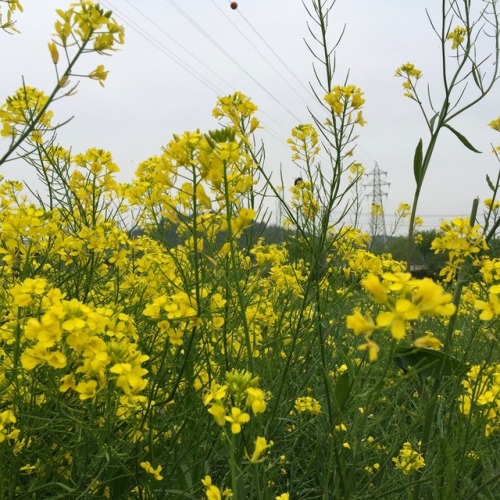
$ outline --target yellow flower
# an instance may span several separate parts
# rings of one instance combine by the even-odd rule
[[[362,112],[359,111],[356,118],[352,121],[351,112],[355,110],[359,110],[365,102],[362,90],[354,85],[350,85],[346,86],[335,86],[332,91],[324,96],[324,100],[331,108],[335,115],[340,116],[347,114],[348,122],[358,124],[362,126],[366,123],[362,116]]]
[[[215,401],[219,402],[225,399],[227,393],[228,385],[220,385],[213,381],[209,392],[205,395],[203,399],[204,405],[208,405],[210,402]]]
[[[392,458],[392,462],[394,462],[396,467],[405,475],[409,474],[413,470],[417,471],[424,467],[425,465],[424,457],[418,452],[413,450],[410,442],[405,442],[397,457]]]
[[[50,42],[48,45],[52,60],[55,65],[57,65],[59,58],[59,53],[56,45],[54,42]]]
[[[87,75],[91,79],[93,79],[99,81],[99,83],[103,88],[104,86],[104,82],[106,79],[108,75],[108,71],[106,71],[103,65],[98,65],[97,68]]]
[[[500,302],[497,294],[493,293],[490,293],[488,302],[480,300],[475,300],[474,305],[475,309],[482,311],[479,317],[480,320],[485,321],[490,321],[496,316],[500,315]]]
[[[360,311],[356,311],[351,315],[347,316],[346,321],[347,327],[353,330],[356,335],[366,333],[370,334],[375,330],[376,326],[373,320],[370,316],[363,315]]]
[[[161,481],[164,477],[160,474],[162,470],[162,466],[159,465],[155,470],[148,460],[140,463],[140,467],[144,469],[147,473],[153,475],[156,481]]]
[[[247,406],[251,407],[254,414],[263,413],[266,409],[265,393],[261,389],[253,387],[246,388],[247,398],[246,402]]]
[[[382,284],[377,276],[371,274],[361,281],[362,286],[370,293],[371,297],[376,303],[381,304],[385,304],[388,298],[387,293],[387,288]]]
[[[490,122],[488,125],[495,130],[500,132],[500,117],[498,117],[498,118]]]
[[[231,407],[231,415],[225,416],[225,420],[231,424],[231,431],[233,434],[237,434],[241,432],[242,425],[250,421],[250,416],[247,412],[242,412],[239,408],[235,407]]]
[[[273,441],[267,442],[267,440],[263,437],[257,437],[256,441],[255,442],[255,448],[253,453],[251,457],[249,458],[250,462],[254,464],[259,462],[263,460],[260,458],[263,452],[274,444]]]
[[[26,348],[21,356],[21,364],[24,369],[28,370],[32,370],[38,366],[46,363],[47,349],[39,344],[38,344],[33,348]]]
[[[368,351],[368,357],[370,362],[375,362],[378,358],[378,353],[380,349],[378,345],[370,339],[366,337],[365,336],[366,341],[367,342],[358,346],[358,349],[362,351]]]
[[[207,497],[207,500],[222,500],[221,492],[220,491],[218,487],[212,484],[211,476],[207,475],[206,475],[204,479],[202,479],[202,483],[205,487],[206,488],[205,492]]]
[[[97,382],[94,380],[89,380],[88,382],[84,381],[79,382],[75,388],[75,389],[80,395],[81,400],[93,399],[96,395]]]
[[[50,352],[46,354],[45,359],[48,365],[54,368],[59,369],[65,367],[67,363],[67,359],[65,355],[62,353],[58,351],[54,352]]]
[[[406,299],[397,299],[394,308],[390,311],[380,312],[376,320],[377,326],[390,328],[392,336],[397,340],[404,338],[405,332],[406,321],[410,321],[418,319],[420,315],[420,311],[418,307],[410,301]]]
[[[400,77],[414,78],[418,79],[421,77],[422,71],[416,68],[415,68],[414,64],[410,63],[405,63],[396,70],[395,76]]]
[[[73,374],[69,374],[64,376],[60,379],[61,386],[60,384],[59,391],[65,393],[66,392],[70,389],[76,390],[76,382],[75,378]]]
[[[429,278],[425,278],[417,281],[417,286],[412,298],[412,302],[416,305],[422,314],[433,316],[436,315],[452,316],[456,310],[455,306],[452,302],[452,294],[446,293],[442,287]]]
[[[465,27],[461,26],[457,26],[447,35],[446,39],[452,41],[452,50],[457,49],[463,42],[464,41],[467,34],[467,30]]]
[[[208,413],[212,414],[217,424],[217,425],[222,426],[221,427],[225,425],[225,409],[221,404],[215,403],[217,404],[214,404],[208,409]]]
[[[314,398],[309,396],[305,397],[300,397],[295,400],[294,409],[299,413],[308,412],[315,415],[319,414],[321,411],[321,406],[318,401]]]
[[[142,378],[148,371],[139,365],[135,366],[129,363],[118,363],[110,368],[110,373],[117,374],[118,376],[116,380],[116,386],[121,388],[126,392],[130,391],[134,392],[138,392],[145,388],[148,381]]]

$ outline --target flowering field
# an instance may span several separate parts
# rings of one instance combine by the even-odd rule
[[[499,176],[488,180],[492,196],[483,202],[485,217],[479,222],[477,201],[469,218],[445,221],[431,247],[447,259],[438,280],[414,278],[409,271],[419,236],[417,210],[419,195],[441,128],[449,128],[465,148],[474,148],[450,123],[458,108],[448,106],[452,90],[467,79],[480,81],[477,101],[487,95],[489,83],[474,55],[477,22],[461,6],[458,28],[443,23],[442,44],[458,61],[442,108],[431,117],[422,105],[416,87],[423,73],[409,62],[397,69],[406,96],[419,104],[429,127],[429,139],[419,141],[414,154],[415,198],[412,205],[402,205],[398,215],[409,224],[408,262],[369,252],[370,237],[341,219],[333,224],[329,217],[334,208],[354,206],[364,168],[351,160],[358,129],[363,126],[363,90],[351,84],[336,85],[329,69],[325,78],[325,115],[293,128],[289,144],[301,177],[287,194],[272,185],[253,136],[259,126],[257,106],[240,92],[218,98],[213,112],[214,130],[176,134],[158,155],[142,162],[129,184],[115,181],[118,168],[109,152],[93,148],[78,154],[56,142],[52,102],[72,94],[78,60],[88,53],[109,54],[125,41],[123,28],[96,4],[83,0],[59,12],[48,50],[59,79],[48,94],[25,83],[0,106],[1,166],[8,170],[10,160],[29,162],[45,189],[29,195],[21,182],[0,181],[0,498],[142,498],[234,499],[499,498],[500,365],[498,341],[500,306],[500,259],[494,250],[496,228],[500,225]],[[282,242],[265,240],[259,217],[263,189],[281,201],[286,217]],[[17,0],[0,2],[2,30],[14,31],[13,18],[23,9]],[[321,34],[326,34],[329,1],[310,1]],[[481,15],[494,27],[498,62],[498,18],[493,1]],[[108,74],[100,64],[87,77],[102,83]],[[320,166],[318,154],[328,148],[331,164]],[[500,132],[500,118],[489,125]],[[466,112],[470,104],[461,102],[458,110]]]

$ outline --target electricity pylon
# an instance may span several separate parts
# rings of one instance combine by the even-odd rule
[[[372,238],[372,246],[376,238],[381,237],[384,243],[386,242],[387,234],[383,204],[383,197],[386,197],[389,193],[385,190],[391,185],[385,179],[387,172],[381,171],[377,163],[376,162],[373,170],[365,174],[370,180],[365,186],[370,187],[372,192],[367,195],[371,198],[370,225],[370,234]]]

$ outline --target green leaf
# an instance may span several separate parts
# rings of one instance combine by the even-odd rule
[[[395,361],[403,370],[407,371],[411,369],[425,377],[430,376],[436,378],[440,378],[444,376],[459,375],[465,375],[467,372],[467,366],[462,362],[456,358],[446,353],[432,349],[413,347],[397,347],[394,356]]]
[[[471,143],[467,140],[467,138],[460,133],[449,125],[448,124],[444,124],[444,126],[454,133],[458,139],[462,142],[462,144],[470,150],[477,153],[481,153],[482,152],[473,147]]]
[[[481,75],[478,70],[476,65],[474,63],[472,66],[472,76],[478,88],[482,91],[483,91],[483,87],[481,79]]]
[[[436,113],[431,119],[429,123],[431,131],[435,130],[434,129],[434,124],[436,119],[439,115],[439,113]]]
[[[489,188],[493,191],[495,191],[495,189],[491,180],[487,174],[486,177],[486,181],[488,185]]]
[[[423,178],[423,144],[422,139],[420,139],[415,151],[414,160],[414,174],[417,185],[421,185]]]
[[[338,379],[335,386],[334,393],[334,398],[337,406],[340,411],[343,411],[348,398],[350,393],[350,388],[351,384],[350,377],[348,372],[344,372]]]

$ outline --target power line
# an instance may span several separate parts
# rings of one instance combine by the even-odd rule
[[[190,16],[182,8],[178,6],[174,0],[166,0],[206,38],[221,52],[230,60],[262,90],[274,101],[299,123],[303,121],[299,118],[267,89],[248,71],[234,58],[207,32]]]
[[[285,62],[266,40],[262,36],[246,18],[238,9],[238,12],[241,17],[266,46],[289,73],[301,86],[310,96],[311,89],[307,88],[302,81],[288,66]]]
[[[125,2],[151,24],[154,26],[164,35],[183,51],[187,53],[191,57],[195,60],[213,75],[218,78],[226,85],[230,88],[233,86],[223,78],[208,65],[182,44],[173,37],[160,25],[148,16],[141,10],[137,7],[129,0],[125,0]]]
[[[297,91],[290,83],[289,80],[284,77],[262,52],[253,42],[234,22],[215,2],[215,0],[210,0],[214,6],[235,28],[239,33],[262,58],[267,64],[275,74],[277,74],[282,81],[299,97],[306,106],[309,104]],[[272,48],[260,35],[247,20],[243,16],[239,10],[237,11],[240,15],[250,27],[264,42],[267,47],[278,57],[274,50]]]
[[[168,49],[152,35],[145,30],[129,17],[117,8],[115,8],[108,0],[102,0],[102,4],[107,7],[118,13],[134,31],[145,39],[173,61],[180,66],[211,91],[218,95],[219,91],[218,88],[211,83],[196,70],[194,68],[183,61]]]
[[[107,0],[101,0],[103,5],[117,13],[123,19],[125,23],[148,42],[190,74],[217,96],[225,94],[219,87],[211,82],[191,65],[181,59],[173,53],[160,41],[119,9],[114,7],[112,3]],[[265,129],[277,142],[282,143],[282,139],[274,129],[266,124]],[[284,127],[270,116],[264,111],[260,111],[263,115],[267,116],[269,120],[273,122],[286,131]],[[230,86],[232,85],[226,82]]]

